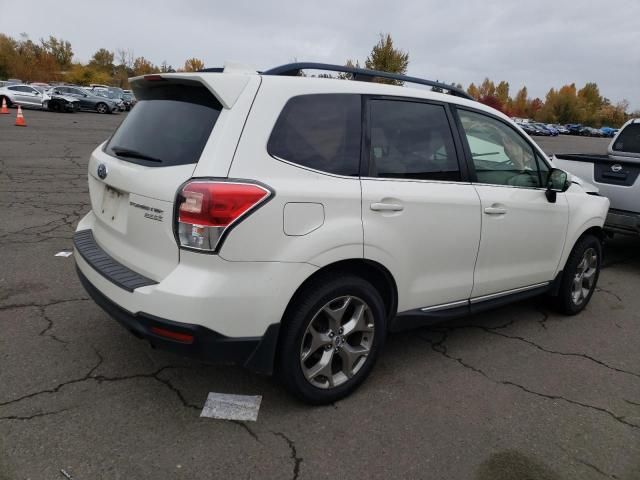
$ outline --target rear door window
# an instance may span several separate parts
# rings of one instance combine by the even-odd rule
[[[461,174],[451,130],[444,105],[419,102],[375,99],[370,101],[370,150],[369,154],[371,175],[383,178],[411,179],[445,181],[460,181]]]
[[[222,109],[221,105],[209,90],[200,84],[195,83],[189,84],[162,84],[147,87],[138,92],[138,102],[109,141],[105,149],[106,153],[127,161],[153,167],[162,167],[197,163]]]
[[[335,174],[350,176],[359,176],[361,132],[361,96],[353,94],[312,94],[294,97],[289,100],[279,116],[268,143],[268,152],[275,157],[309,168]]]
[[[632,123],[622,130],[618,136],[612,148],[614,151],[634,153],[640,153],[640,123]]]

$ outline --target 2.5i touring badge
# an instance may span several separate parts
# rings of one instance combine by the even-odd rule
[[[164,210],[156,208],[130,201],[129,204],[133,207],[145,210],[144,218],[162,222],[163,220],[163,216]]]

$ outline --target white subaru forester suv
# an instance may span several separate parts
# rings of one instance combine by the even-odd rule
[[[460,90],[428,80],[323,64],[292,64],[259,73],[235,65],[192,73],[148,75],[130,80],[138,103],[111,138],[93,151],[89,163],[90,212],[79,222],[74,240],[79,278],[91,297],[126,328],[155,346],[204,360],[238,363],[260,373],[277,373],[287,389],[309,403],[330,403],[351,393],[369,374],[389,332],[420,326],[546,292],[566,315],[581,312],[594,292],[602,259],[602,228],[610,203],[561,171],[552,168],[543,151],[506,116],[469,98]],[[299,76],[304,68],[350,73],[351,80]],[[369,81],[374,77],[434,87],[411,88]]]

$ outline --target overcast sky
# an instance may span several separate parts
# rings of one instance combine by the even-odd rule
[[[479,83],[487,76],[496,81],[503,79],[510,83],[512,94],[525,83],[531,96],[544,97],[549,88],[575,82],[579,87],[589,80],[597,82],[603,95],[615,102],[626,98],[634,109],[640,109],[640,0],[578,1],[554,0],[459,0],[455,1],[407,0],[356,0],[305,2],[301,0],[267,1],[156,0],[88,2],[84,0],[41,0],[33,5],[0,0],[0,32],[16,37],[23,31],[35,40],[51,34],[71,41],[76,60],[87,61],[98,48],[128,48],[157,64],[164,61],[176,67],[192,56],[203,59],[207,66],[221,66],[226,59],[246,63],[261,69],[297,60],[342,63],[348,58],[358,59],[362,63],[378,39],[378,32],[390,32],[397,46],[411,54],[408,74],[464,84]]]

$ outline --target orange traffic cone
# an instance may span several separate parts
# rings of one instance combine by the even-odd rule
[[[22,106],[18,106],[18,110],[16,120],[15,126],[22,126],[26,127],[27,126],[25,122],[21,107]]]
[[[7,107],[6,99],[7,98],[3,97],[2,102],[2,106],[0,110],[0,114],[8,114],[10,113]]]

